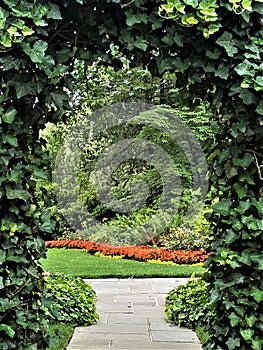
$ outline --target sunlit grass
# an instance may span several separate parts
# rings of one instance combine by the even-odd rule
[[[61,249],[53,248],[48,250],[46,259],[41,259],[41,263],[44,270],[53,273],[59,272],[74,276],[78,276],[84,278],[105,278],[110,277],[127,278],[132,277],[136,278],[151,277],[190,277],[194,272],[197,277],[203,274],[205,270],[201,265],[173,265],[142,262],[125,259],[112,259],[105,257],[91,255],[84,250],[74,249]]]

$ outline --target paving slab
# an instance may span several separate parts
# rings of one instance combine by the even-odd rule
[[[139,316],[132,314],[122,314],[112,313],[109,315],[108,322],[108,323],[113,324],[123,324],[130,325],[134,324],[139,325],[143,325],[148,324],[148,320],[144,315],[140,316]]]
[[[129,324],[128,328],[126,324],[101,324],[93,325],[89,327],[89,334],[99,333],[116,334],[127,334],[134,333],[145,334],[149,335],[149,327],[147,323],[143,324]]]
[[[164,330],[158,330],[152,331],[150,332],[151,336],[153,342],[171,342],[169,341],[184,343],[199,343],[199,341],[196,335],[193,331],[190,331],[178,329],[174,329],[166,330],[168,329]]]
[[[171,328],[173,330],[178,328],[183,330],[186,328],[182,328],[176,327],[166,322],[159,320],[156,321],[152,320],[150,321],[149,322],[149,328],[151,331],[162,330],[169,330],[170,332]]]
[[[129,296],[125,295],[119,296],[115,296],[114,300],[117,302],[115,303],[124,302],[128,300],[132,302],[135,307],[139,305],[148,306],[153,306],[158,305],[156,298],[153,297],[148,295],[149,296],[140,296],[136,294],[134,295]]]
[[[97,324],[107,324],[110,316],[111,314],[108,312],[100,312],[99,317],[100,315],[99,321],[98,319]]]
[[[111,312],[124,313],[133,313],[133,303],[128,300],[125,302],[118,303],[112,302],[112,303],[105,301],[99,301],[98,299],[97,311],[98,313],[102,312],[106,312],[113,313]]]
[[[165,299],[168,292],[176,286],[188,282],[186,278],[177,278],[119,279],[114,278],[112,279],[88,279],[84,281],[91,285],[97,293],[97,311],[100,315],[100,320],[94,325],[87,327],[77,327],[71,340],[66,350],[75,350],[94,349],[107,350],[111,349],[126,350],[154,349],[177,350],[198,350],[202,349],[201,345],[195,333],[187,328],[172,326],[165,322]]]
[[[111,349],[132,350],[142,350],[140,349],[147,350],[197,350],[201,350],[202,349],[200,344],[186,344],[175,342],[159,342],[143,341],[145,342],[138,341],[134,341],[130,343],[124,342],[120,340],[113,340],[111,343],[111,347],[107,348],[102,348],[107,350]]]

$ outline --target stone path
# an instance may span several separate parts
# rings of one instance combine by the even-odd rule
[[[97,311],[100,315],[100,319],[97,324],[87,327],[80,327],[76,328],[73,336],[67,350],[73,350],[96,349],[105,350],[114,349],[123,350],[130,349],[137,350],[141,349],[192,350],[202,349],[201,345],[195,333],[187,328],[172,327],[164,321],[165,316],[164,311],[165,296],[174,286],[188,282],[186,278],[160,278],[138,279],[113,279],[106,279],[84,280],[92,285],[97,294]]]

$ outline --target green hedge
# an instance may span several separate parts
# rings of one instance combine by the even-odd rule
[[[53,323],[58,322],[69,323],[75,326],[85,326],[90,325],[98,319],[98,315],[96,312],[96,296],[95,292],[90,285],[86,284],[80,277],[73,277],[63,274],[56,273],[47,278],[45,282],[45,292],[41,302],[42,303],[41,307],[45,313],[46,319]]]
[[[180,326],[184,326],[189,328],[194,329],[203,325],[208,322],[209,322],[209,318],[213,315],[212,306],[209,302],[208,285],[203,279],[199,278],[197,279],[192,279],[187,282],[187,284],[178,286],[168,293],[166,300],[166,309],[165,307],[166,317],[167,321],[173,324]]]

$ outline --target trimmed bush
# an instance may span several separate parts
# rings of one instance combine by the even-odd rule
[[[81,278],[68,276],[63,274],[56,273],[45,280],[45,293],[43,298],[41,307],[45,313],[46,317],[50,322],[55,323],[59,322],[64,323],[69,323],[75,326],[85,326],[93,324],[98,319],[98,315],[96,312],[96,307],[95,302],[96,296],[95,292],[90,285],[86,284]]]
[[[204,280],[199,278],[200,279],[192,279],[188,281],[185,285],[181,285],[177,287],[170,291],[166,299],[166,309],[165,307],[166,317],[167,321],[173,324],[180,326],[185,326],[189,328],[194,329],[201,326],[206,322],[207,323],[209,318],[213,315],[211,304],[209,304],[208,284]]]

